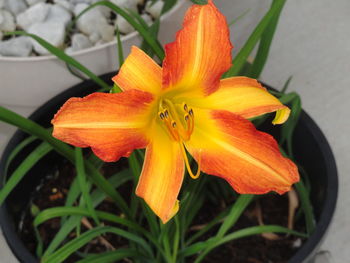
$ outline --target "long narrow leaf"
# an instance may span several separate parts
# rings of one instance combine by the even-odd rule
[[[273,16],[264,31],[261,37],[258,50],[253,63],[250,71],[248,75],[248,77],[255,78],[259,78],[261,73],[262,72],[267,60],[270,48],[277,26],[278,22],[283,6],[273,15]]]
[[[77,172],[77,176],[79,184],[80,189],[82,194],[82,196],[87,208],[95,222],[98,226],[100,224],[99,220],[96,214],[96,212],[93,206],[91,198],[89,194],[89,188],[85,172],[84,161],[82,153],[82,149],[76,147],[75,150],[75,165]]]
[[[49,152],[52,150],[52,146],[47,143],[44,142],[39,145],[36,149],[32,151],[13,173],[2,189],[0,191],[0,206],[6,198],[31,168],[43,157]]]
[[[129,248],[122,248],[117,250],[109,252],[102,253],[90,256],[76,262],[77,263],[111,263],[116,262],[122,259],[129,258],[134,258],[136,257],[141,258],[144,256],[138,250]]]
[[[235,76],[240,72],[248,57],[261,37],[263,33],[275,15],[280,12],[284,5],[285,0],[274,0],[273,4],[269,10],[257,26],[243,47],[238,54],[233,60],[233,65],[225,75],[224,73],[224,77],[228,77]]]

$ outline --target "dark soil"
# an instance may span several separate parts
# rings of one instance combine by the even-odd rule
[[[209,253],[203,262],[208,263],[214,263],[218,262],[227,263],[280,263],[287,262],[296,251],[301,244],[302,240],[294,236],[290,236],[280,235],[278,240],[268,240],[259,235],[240,239],[227,243]],[[75,171],[73,166],[69,162],[64,162],[54,173],[47,176],[42,182],[33,195],[19,225],[19,230],[21,238],[32,253],[35,254],[36,244],[36,240],[33,228],[33,210],[43,210],[50,207],[63,206],[70,186],[75,176]],[[258,201],[262,211],[264,224],[273,224],[287,226],[288,204],[287,195],[281,196],[274,194],[270,194],[259,197],[257,201],[253,202],[248,208],[235,225],[234,230],[242,229],[246,227],[258,225],[256,214],[257,203]],[[221,212],[225,206],[232,204],[235,200],[221,200],[219,205],[212,204],[208,199],[193,222],[193,226],[199,226],[207,223]],[[47,221],[38,228],[45,247],[50,243],[61,226],[61,222],[59,218],[55,218]],[[90,253],[97,253],[106,251],[106,245],[99,239],[94,239],[79,252]],[[127,247],[127,241],[115,235],[107,234],[102,237],[116,248]],[[120,212],[113,202],[107,199],[99,205],[98,209],[115,214],[120,214]],[[132,184],[125,184],[118,189],[127,201],[132,191]],[[112,164],[104,167],[104,174],[112,174],[121,169]],[[303,220],[298,220],[294,228],[298,231],[304,231]],[[80,257],[76,254],[66,259],[65,263],[72,263],[77,261]],[[214,229],[202,237],[202,240],[209,238],[218,230]],[[77,232],[72,232],[69,238],[74,238]],[[187,262],[193,262],[195,258],[188,258]],[[108,222],[102,222],[106,225],[112,225]],[[82,227],[81,232],[85,231],[87,228]],[[93,225],[93,221],[89,219],[89,223]],[[127,165],[124,159],[123,166]],[[193,234],[189,231],[188,235]]]

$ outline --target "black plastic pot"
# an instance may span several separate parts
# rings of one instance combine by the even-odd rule
[[[326,139],[314,121],[303,111],[300,116],[300,120],[294,134],[294,152],[298,162],[303,166],[308,173],[310,177],[312,201],[317,222],[317,226],[315,231],[312,235],[289,261],[291,263],[295,263],[308,262],[312,257],[324,238],[334,213],[337,198],[338,186],[338,180],[335,160],[329,145]],[[8,243],[14,254],[21,262],[30,263],[37,263],[38,261],[27,249],[23,243],[19,238],[16,231],[16,224],[19,212],[24,210],[30,194],[41,179],[39,169],[50,169],[50,161],[56,157],[54,153],[46,157],[36,165],[14,190],[0,209],[0,222],[3,233]],[[35,121],[45,126],[49,127],[50,121],[59,108],[68,98],[76,96],[84,96],[96,90],[96,84],[91,81],[86,81],[78,85],[63,92],[46,103],[30,116],[30,119]],[[0,164],[0,187],[2,187],[6,179],[5,169],[6,161],[12,151],[27,135],[21,131],[17,131],[8,144],[3,154]],[[12,162],[13,169],[26,156],[22,154]],[[112,73],[101,77],[107,81],[112,77]],[[31,150],[27,148],[27,153]]]

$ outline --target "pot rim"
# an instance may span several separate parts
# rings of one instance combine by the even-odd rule
[[[0,62],[25,62],[30,63],[44,61],[57,59],[57,57],[53,55],[42,55],[44,56],[24,57],[1,56],[0,57]],[[100,45],[87,48],[78,51],[74,51],[69,54],[69,56],[74,57],[76,57],[90,53],[117,45],[117,40],[113,40],[108,42]],[[163,20],[167,19],[177,11],[179,10],[181,6],[185,4],[185,0],[177,0],[177,3],[167,12],[162,16],[161,15],[160,21],[163,22]],[[121,37],[121,41],[127,41],[133,38],[135,38],[139,36],[139,34],[136,30],[126,35],[122,36]]]
[[[338,194],[338,175],[334,155],[328,142],[325,136],[312,118],[302,109],[300,120],[304,124],[318,143],[320,151],[326,161],[327,187],[326,192],[327,197],[325,202],[314,232],[288,262],[291,263],[297,263],[304,262],[312,256],[317,248],[321,245],[327,231],[334,215]],[[31,263],[38,263],[37,259],[28,251],[14,229],[13,223],[6,209],[6,201],[0,208],[0,224],[5,238],[14,255],[19,259],[26,258],[26,262]],[[62,92],[48,101],[36,110],[28,119],[35,119],[53,105],[60,101],[62,97],[72,97],[77,88],[88,93],[92,91],[93,81],[89,80],[80,83]],[[2,171],[5,169],[6,161],[12,150],[22,138],[24,132],[17,130],[11,138],[5,148],[0,161],[0,187],[3,186],[4,180]],[[109,73],[101,76],[101,78],[110,79],[113,73]],[[10,226],[5,228],[4,226]]]

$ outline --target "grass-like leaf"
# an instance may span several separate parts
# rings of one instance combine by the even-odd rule
[[[224,75],[225,78],[238,75],[245,63],[248,57],[261,37],[267,27],[276,14],[278,14],[284,6],[285,0],[274,0],[272,6],[266,14],[262,19],[253,32],[250,36],[245,44],[233,60],[233,65]]]
[[[42,263],[61,263],[66,259],[73,253],[78,250],[93,239],[97,237],[106,233],[110,233],[115,234],[137,243],[142,247],[143,247],[148,254],[148,256],[152,255],[151,249],[145,240],[137,236],[119,228],[115,227],[96,227],[96,228],[89,230],[72,240],[67,243],[62,247],[52,254],[46,257],[43,257],[41,260]]]
[[[258,50],[251,68],[250,72],[248,73],[248,77],[255,78],[259,78],[262,71],[267,60],[269,53],[270,48],[277,26],[278,22],[283,6],[283,4],[272,17],[269,23],[266,27],[261,37]]]
[[[191,2],[195,3],[193,4],[203,5],[208,4],[208,0],[191,0]]]
[[[119,249],[114,251],[102,253],[94,255],[88,256],[85,258],[76,262],[77,263],[102,263],[100,262],[107,263],[112,263],[127,258],[138,258],[142,259],[143,255],[136,249],[128,248],[121,248]]]
[[[52,150],[52,146],[45,142],[43,142],[34,150],[29,154],[26,158],[17,168],[12,174],[10,178],[9,178],[4,186],[0,191],[0,206],[6,198],[21,180],[32,167],[42,158],[49,152]]]

